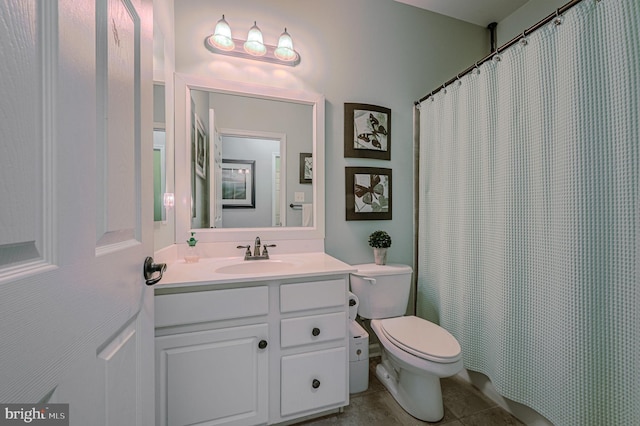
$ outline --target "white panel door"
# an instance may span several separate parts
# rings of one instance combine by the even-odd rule
[[[153,249],[152,132],[151,98],[152,0],[4,0],[0,1],[0,209],[0,403],[69,403],[71,425],[154,425],[153,322],[153,296],[142,275],[142,263]]]

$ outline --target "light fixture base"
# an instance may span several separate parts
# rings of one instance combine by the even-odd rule
[[[300,54],[294,50],[295,56],[293,60],[289,61],[285,61],[278,58],[275,55],[276,46],[265,44],[266,52],[263,56],[254,56],[247,53],[243,48],[245,40],[238,39],[234,38],[232,39],[235,45],[234,49],[227,51],[219,49],[211,43],[211,35],[205,38],[204,43],[206,48],[213,53],[241,58],[289,66],[294,67],[300,64],[301,60]]]

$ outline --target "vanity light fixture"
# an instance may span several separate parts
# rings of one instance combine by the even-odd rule
[[[293,41],[286,28],[279,38],[278,45],[275,46],[264,43],[262,33],[255,21],[248,33],[247,40],[236,39],[232,37],[230,27],[222,14],[222,18],[217,23],[213,34],[205,38],[205,45],[207,49],[214,53],[254,60],[291,66],[297,66],[301,60],[299,53],[293,48]]]

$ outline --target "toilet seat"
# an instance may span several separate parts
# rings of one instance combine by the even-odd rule
[[[448,331],[437,325],[421,318],[414,316],[404,316],[380,320],[381,329],[387,338],[401,349],[420,358],[441,363],[452,363],[458,361],[461,357],[461,348],[458,342]]]

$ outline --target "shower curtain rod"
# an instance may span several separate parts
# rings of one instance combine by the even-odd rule
[[[490,60],[497,54],[518,42],[522,38],[532,33],[551,21],[556,17],[564,13],[584,0],[573,0],[558,9],[553,13],[527,29],[522,33],[498,48],[496,50],[452,78],[439,87],[423,97],[419,101],[415,101],[414,105],[418,106],[422,102],[456,81],[461,77],[469,73],[482,64]]]

